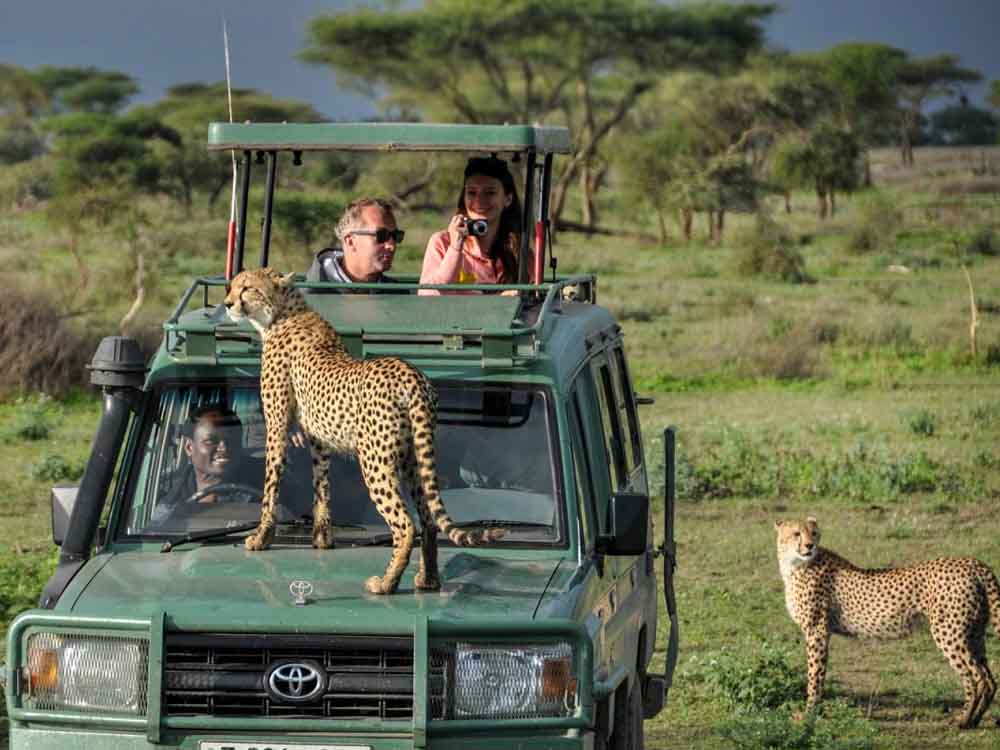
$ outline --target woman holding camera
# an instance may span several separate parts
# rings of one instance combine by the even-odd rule
[[[505,161],[494,157],[469,159],[464,172],[463,188],[458,200],[457,211],[446,229],[432,235],[426,248],[420,280],[420,284],[485,284],[516,283],[521,236],[522,213],[514,181]],[[422,295],[440,295],[440,290],[419,290]]]

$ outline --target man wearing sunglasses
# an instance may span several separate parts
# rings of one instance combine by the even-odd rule
[[[394,283],[393,279],[384,274],[390,270],[397,247],[404,238],[403,230],[398,229],[391,205],[380,198],[363,198],[351,202],[346,208],[334,230],[342,248],[326,248],[318,253],[306,276],[307,281],[326,281],[344,283]],[[383,290],[368,290],[378,294]],[[396,292],[386,288],[386,292]]]

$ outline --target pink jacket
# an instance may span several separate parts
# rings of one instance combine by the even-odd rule
[[[502,268],[499,260],[492,260],[480,254],[478,247],[472,238],[467,238],[461,253],[448,253],[450,239],[447,230],[434,233],[430,238],[425,251],[420,279],[420,284],[492,284],[499,283]],[[440,295],[440,290],[419,290],[420,295]],[[471,292],[448,292],[459,294]]]

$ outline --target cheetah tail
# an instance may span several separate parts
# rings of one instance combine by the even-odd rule
[[[414,437],[414,451],[420,484],[428,510],[440,532],[449,538],[453,544],[460,546],[472,546],[491,543],[498,540],[505,535],[506,529],[496,528],[468,531],[457,528],[448,514],[441,498],[436,469],[436,459],[433,438],[436,419],[432,395],[422,391],[420,396],[412,400],[409,410]]]
[[[990,618],[992,622],[995,634],[1000,638],[1000,585],[996,576],[990,568],[984,565],[984,570],[980,580],[985,589],[990,611]]]

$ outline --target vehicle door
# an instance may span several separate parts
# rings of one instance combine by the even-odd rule
[[[588,366],[578,375],[573,391],[574,407],[581,424],[579,439],[586,462],[584,482],[591,496],[589,500],[592,530],[596,534],[608,534],[610,500],[613,493],[646,493],[648,486],[634,401],[619,340],[594,356]],[[602,577],[603,595],[595,609],[600,613],[603,656],[609,669],[620,664],[634,651],[636,637],[640,627],[642,610],[631,598],[640,577],[644,556],[610,556],[594,551]]]

